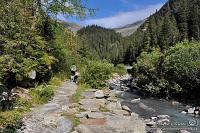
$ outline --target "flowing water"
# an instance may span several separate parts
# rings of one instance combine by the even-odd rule
[[[171,102],[164,100],[153,98],[144,98],[136,93],[130,92],[125,92],[120,96],[122,99],[122,103],[123,105],[127,105],[132,111],[140,115],[140,117],[144,118],[145,119],[150,119],[151,117],[155,117],[159,115],[169,115],[170,117],[170,123],[167,125],[158,125],[158,127],[162,129],[164,132],[169,133],[175,133],[182,129],[188,129],[186,130],[192,133],[200,133],[200,126],[198,122],[200,122],[200,117],[198,116],[191,115],[185,114],[183,114],[180,112],[186,109],[186,107],[182,105],[172,105]],[[130,101],[137,98],[141,98],[140,102],[136,103],[133,103]],[[150,109],[143,108],[141,107],[144,106],[149,108]]]

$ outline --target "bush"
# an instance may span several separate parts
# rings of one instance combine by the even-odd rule
[[[127,72],[127,71],[124,65],[122,64],[118,64],[118,65],[114,67],[114,71],[112,72],[117,73],[122,76],[123,74],[124,76]]]
[[[136,85],[141,88],[142,88],[147,91],[153,93],[160,93],[161,90],[162,89],[157,86],[159,85],[161,81],[159,78],[161,77],[159,71],[158,71],[160,67],[160,60],[161,60],[163,55],[160,51],[159,49],[154,49],[151,53],[143,52],[137,59],[137,63],[133,65],[133,74],[136,78]]]
[[[0,132],[7,133],[15,133],[17,128],[18,129],[20,128],[22,123],[21,120],[22,116],[21,115],[18,111],[13,110],[13,111],[0,112]]]
[[[40,104],[48,102],[54,95],[54,87],[50,85],[40,85],[38,86],[34,89],[31,91],[32,99],[33,103]]]
[[[136,85],[144,90],[154,94],[165,94],[165,97],[166,96],[171,93],[181,92],[188,91],[192,89],[198,89],[200,86],[200,47],[199,43],[194,43],[184,42],[178,44],[164,52],[164,54],[162,53],[157,49],[155,49],[151,52],[150,53],[144,52],[138,57],[137,62],[137,63],[133,65],[134,71],[133,75],[136,79],[135,81],[135,85]]]
[[[166,53],[166,56],[163,65],[165,72],[167,78],[176,82],[183,88],[187,89],[188,90],[192,89],[196,89],[200,87],[200,43],[194,43],[184,42],[178,44],[174,47],[170,48]]]
[[[88,61],[87,65],[83,68],[82,67],[81,74],[81,82],[85,83],[89,85],[94,88],[98,88],[105,87],[106,85],[106,80],[108,80],[111,76],[113,69],[113,65],[109,63],[97,61]]]

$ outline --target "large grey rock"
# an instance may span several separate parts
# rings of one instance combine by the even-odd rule
[[[109,116],[107,117],[107,121],[106,123],[107,127],[112,128],[110,129],[115,129],[115,133],[146,133],[145,130],[145,124],[142,120],[136,119],[130,116],[124,116],[116,115],[114,116]]]
[[[112,102],[107,105],[106,106],[107,109],[111,111],[116,110],[121,110],[122,109],[121,104],[118,100],[117,102]]]
[[[98,98],[104,98],[105,96],[103,91],[101,90],[99,90],[95,92],[95,97]]]
[[[104,104],[103,101],[104,100],[98,99],[82,99],[79,103],[81,104],[80,108],[88,111],[98,111],[100,107]]]

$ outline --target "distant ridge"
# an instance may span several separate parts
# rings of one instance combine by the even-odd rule
[[[128,36],[134,33],[145,21],[146,20],[141,20],[136,22],[135,22],[131,24],[126,25],[118,28],[114,28],[115,31],[122,34],[122,36]]]
[[[59,20],[57,21],[65,27],[65,28],[69,29],[74,32],[75,32],[81,29],[82,27],[79,25],[71,22],[61,21],[63,20]]]

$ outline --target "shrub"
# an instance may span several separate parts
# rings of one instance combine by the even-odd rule
[[[136,77],[135,84],[136,85],[146,91],[150,92],[154,94],[163,94],[167,95],[170,93],[188,91],[192,89],[198,89],[200,86],[200,47],[199,43],[194,43],[184,42],[176,45],[165,51],[163,55],[158,49],[154,49],[151,53],[144,52],[138,57],[137,61],[138,62],[133,65],[134,71],[133,75]]]
[[[18,111],[12,110],[14,111],[10,111],[0,112],[0,132],[7,133],[15,133],[16,131],[16,129],[20,128],[22,123],[21,120],[22,116],[21,115]]]
[[[200,87],[200,43],[194,43],[184,42],[178,44],[174,47],[170,48],[166,53],[166,55],[163,66],[164,66],[166,77],[168,77],[169,80],[172,80],[178,83],[181,87],[186,89],[188,90],[198,88]]]
[[[54,90],[53,86],[49,85],[40,85],[38,86],[34,89],[31,91],[32,99],[34,103],[39,104],[45,103],[49,101],[53,96],[54,94]]]
[[[113,65],[109,63],[97,61],[88,61],[87,65],[83,68],[82,67],[81,74],[81,82],[85,83],[89,85],[94,88],[98,88],[105,87],[106,85],[106,80],[108,80],[111,76],[113,69]]]
[[[120,75],[124,75],[128,72],[127,71],[124,65],[122,64],[118,64],[118,65],[114,67],[114,71],[112,72],[117,73]]]
[[[133,65],[133,74],[136,78],[136,85],[141,88],[145,89],[145,90],[150,92],[153,93],[159,93],[161,90],[161,88],[157,87],[160,81],[159,79],[160,75],[158,71],[159,65],[159,63],[163,55],[160,51],[159,49],[155,49],[150,53],[144,52],[138,57],[137,62],[137,63]]]

